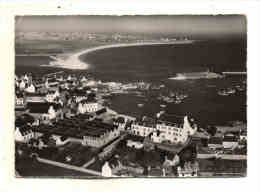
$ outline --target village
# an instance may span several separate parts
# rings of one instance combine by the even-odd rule
[[[142,95],[142,90],[156,89],[161,86],[155,87],[147,83],[141,82],[129,84],[96,81],[88,77],[58,72],[39,77],[35,77],[30,73],[15,77],[15,125],[16,161],[26,158],[31,158],[43,163],[87,173],[91,176],[98,177],[116,177],[120,176],[131,177],[155,176],[178,177],[217,176],[222,175],[240,176],[246,174],[247,134],[246,124],[242,122],[234,122],[229,126],[211,126],[201,127],[197,121],[189,115],[180,116],[159,111],[154,117],[143,116],[139,117],[133,117],[126,114],[120,114],[106,106],[107,97],[114,93],[126,93],[130,90],[137,92],[137,94]]]

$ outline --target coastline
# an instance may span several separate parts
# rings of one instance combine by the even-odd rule
[[[64,58],[64,54],[58,54],[57,57],[50,57],[56,61],[52,61],[47,65],[40,65],[42,66],[55,67],[68,69],[77,70],[85,70],[89,68],[90,64],[86,62],[83,62],[80,58],[81,55],[90,53],[95,51],[107,49],[111,48],[126,47],[138,46],[153,45],[164,45],[187,44],[191,44],[195,42],[195,40],[182,40],[184,41],[164,42],[151,42],[131,43],[122,43],[107,45],[99,46],[91,48],[85,49],[76,53],[71,54]]]

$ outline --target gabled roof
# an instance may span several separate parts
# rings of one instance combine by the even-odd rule
[[[44,97],[45,95],[46,94],[40,93],[32,93],[26,92],[26,97]]]
[[[16,95],[17,98],[23,98],[23,96],[24,96],[22,92],[17,92]]]
[[[101,109],[97,111],[96,110],[96,115],[101,115],[103,113],[107,112],[107,109],[105,108],[103,108]]]
[[[89,97],[88,98],[81,101],[81,103],[84,103],[82,104],[87,103],[96,103],[97,101],[95,98]]]
[[[120,117],[122,116],[118,117],[118,118],[114,120],[114,122],[118,123],[122,123],[120,124],[125,123],[125,121],[124,117]]]
[[[25,125],[25,126],[20,127],[19,130],[23,137],[24,136],[28,134],[32,133],[32,130],[30,126]]]
[[[181,116],[166,114],[165,113],[161,115],[159,119],[159,121],[171,123],[176,124],[183,124],[184,122],[184,116]]]
[[[208,142],[208,144],[218,144],[222,145],[222,138],[218,137],[211,137]]]
[[[71,90],[69,91],[70,95],[75,96],[87,96],[86,91],[81,89],[73,89],[75,90]]]
[[[240,135],[243,136],[247,136],[247,131],[244,130],[240,132]]]
[[[58,83],[56,78],[49,78],[47,79],[48,83]]]
[[[156,122],[155,119],[148,117],[144,116],[146,117],[144,117],[141,119],[135,121],[134,124],[136,124],[147,127],[155,127],[156,126]]]
[[[29,112],[32,113],[48,113],[48,111],[51,105],[52,106],[53,106],[54,109],[57,110],[61,108],[61,106],[60,105],[55,103],[41,102],[31,102],[27,103],[27,109],[29,109]]]
[[[15,119],[15,124],[16,126],[20,126],[28,123],[33,123],[35,119],[34,118],[34,117],[29,114],[25,114],[27,113],[20,115],[22,116],[17,117],[16,121]]]
[[[226,135],[225,137],[224,135],[223,142],[238,142],[238,140],[236,136],[232,136]]]

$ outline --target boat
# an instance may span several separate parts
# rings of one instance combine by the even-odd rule
[[[224,75],[212,72],[211,73],[208,69],[208,71],[202,72],[198,72],[182,73],[177,73],[175,77],[170,78],[168,79],[175,80],[186,80],[191,79],[189,80],[204,79],[208,79],[223,78],[224,76]]]
[[[227,91],[228,94],[232,94],[236,93],[236,90],[231,88],[228,88]]]
[[[143,104],[138,104],[138,107],[143,107],[145,105]]]
[[[179,104],[183,101],[178,99],[176,101],[175,99],[175,104]]]
[[[229,94],[224,90],[220,90],[219,92],[218,90],[218,95],[223,96],[228,96]]]
[[[226,88],[228,89],[220,90],[218,91],[218,95],[223,96],[227,96],[232,95],[236,93],[236,89],[230,88]]]

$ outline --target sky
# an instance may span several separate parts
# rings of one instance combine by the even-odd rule
[[[246,27],[246,17],[242,15],[219,15],[215,16],[205,15],[201,16],[197,15],[196,16],[192,15],[169,15],[133,16],[92,16],[87,16],[16,16],[16,31],[43,31],[54,32],[52,31],[61,32],[72,32],[77,31],[91,33],[130,33],[154,34],[194,36],[199,37],[199,36],[216,37],[240,37],[245,35],[247,30]]]

